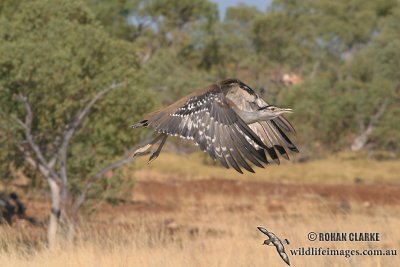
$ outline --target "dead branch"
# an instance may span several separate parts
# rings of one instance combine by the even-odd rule
[[[367,142],[369,137],[373,130],[373,127],[384,112],[386,110],[388,102],[388,98],[385,98],[380,105],[378,109],[375,114],[372,115],[368,125],[365,129],[360,135],[355,138],[351,146],[351,150],[354,151],[358,151],[362,149],[365,145]]]
[[[47,169],[40,163],[31,156],[29,152],[20,145],[18,145],[18,149],[23,153],[25,161],[34,169],[38,169],[45,177],[49,177],[49,173]]]
[[[131,156],[133,152],[137,150],[140,147],[149,142],[153,139],[152,138],[148,138],[139,144],[131,148],[127,154],[126,152],[126,155],[120,159],[106,166],[90,178],[85,185],[79,196],[75,202],[73,208],[73,212],[75,215],[85,201],[86,199],[87,194],[95,182],[96,182],[104,178],[107,173],[116,169],[134,160]]]
[[[66,164],[67,152],[69,143],[75,132],[83,120],[97,101],[107,93],[115,89],[124,85],[126,83],[122,82],[117,84],[115,83],[101,90],[79,111],[77,113],[74,118],[71,122],[67,124],[66,130],[63,135],[63,141],[59,150],[60,160],[60,172],[62,181],[65,183],[67,182]]]
[[[23,103],[24,104],[25,112],[26,110],[25,122],[22,122],[17,116],[13,117],[16,121],[25,131],[25,137],[28,142],[29,145],[35,154],[41,165],[45,168],[49,175],[47,177],[51,179],[58,180],[59,180],[59,176],[55,173],[52,167],[47,161],[38,145],[35,142],[32,135],[31,130],[33,117],[33,113],[30,105],[28,101],[26,96],[25,96],[21,94],[16,96],[16,99]]]

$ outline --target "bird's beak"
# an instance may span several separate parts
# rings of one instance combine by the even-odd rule
[[[293,109],[287,108],[280,108],[280,112],[283,113],[293,113]]]

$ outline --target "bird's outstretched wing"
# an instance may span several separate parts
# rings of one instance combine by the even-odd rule
[[[288,255],[286,254],[283,242],[272,233],[275,237],[273,243],[275,246],[278,253],[283,260],[290,266],[290,263]]]
[[[269,237],[273,245],[275,246],[278,253],[283,260],[290,266],[290,261],[288,256],[285,251],[284,246],[281,240],[273,233],[262,227],[257,227],[259,231],[260,231]],[[287,243],[289,243],[288,240]],[[287,240],[286,238],[285,240]]]
[[[266,235],[269,236],[269,234],[268,230],[262,227],[257,227],[259,231],[260,231]]]
[[[283,261],[289,265],[290,267],[290,261],[288,256],[284,250],[283,248],[283,251],[279,251],[277,247],[277,250],[279,254]]]
[[[267,148],[266,150],[268,154],[276,163],[280,164],[279,158],[277,152],[285,159],[290,159],[285,149],[286,147],[293,152],[298,152],[298,149],[296,147],[286,135],[279,125],[273,120],[268,121],[256,122],[249,125],[249,126],[260,138]]]
[[[268,148],[260,138],[236,113],[228,104],[224,95],[219,86],[214,85],[201,91],[193,94],[160,111],[149,114],[141,123],[153,128],[157,132],[192,140],[204,151],[205,151],[214,159],[218,159],[227,169],[231,166],[242,174],[241,166],[252,173],[254,171],[246,160],[250,161],[255,165],[263,168],[262,163],[268,164],[264,150]]]

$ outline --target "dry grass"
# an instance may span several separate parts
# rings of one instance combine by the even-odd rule
[[[162,179],[166,179],[176,177],[180,180],[185,178],[188,179],[201,179],[213,177],[241,180],[277,181],[287,183],[302,183],[344,184],[353,183],[355,178],[362,178],[365,182],[380,183],[395,183],[399,184],[400,160],[393,160],[379,161],[360,156],[360,155],[348,152],[326,158],[319,160],[308,161],[304,163],[294,163],[291,161],[282,160],[281,166],[272,164],[264,169],[257,168],[255,174],[247,173],[243,175],[232,170],[228,170],[222,167],[216,166],[207,166],[202,163],[208,158],[205,153],[200,152],[187,155],[179,155],[168,153],[162,153],[157,160],[147,165],[147,157],[142,157],[138,159],[138,166],[147,174],[154,176],[161,173],[163,174]]]
[[[76,241],[73,245],[67,243],[52,251],[45,248],[40,243],[34,250],[22,246],[9,231],[0,233],[2,240],[8,244],[8,250],[0,252],[0,261],[3,266],[35,266],[39,267],[46,266],[116,266],[120,267],[141,266],[254,266],[286,266],[279,257],[274,248],[260,245],[265,237],[257,231],[255,227],[261,225],[269,228],[279,235],[288,238],[291,242],[287,249],[305,246],[325,247],[341,249],[374,249],[399,248],[400,244],[399,217],[389,216],[368,217],[357,214],[350,215],[318,214],[307,213],[303,215],[299,212],[278,216],[271,216],[265,213],[255,214],[226,214],[220,215],[218,212],[197,216],[195,225],[191,228],[181,225],[174,227],[166,225],[161,226],[155,222],[166,215],[146,216],[136,220],[136,225],[129,227],[117,223],[114,227],[103,229],[93,226],[81,228]],[[390,257],[378,256],[356,256],[349,258],[338,256],[329,257],[325,256],[289,256],[293,266],[398,266],[399,256]],[[306,236],[309,231],[322,232],[380,232],[382,236],[382,242],[352,242],[347,243],[333,242],[308,242]],[[24,235],[19,233],[19,239]],[[124,221],[133,219],[123,218]],[[192,221],[191,217],[185,220]]]
[[[45,229],[18,224],[12,228],[0,225],[0,265],[10,267],[41,266],[84,266],[115,267],[152,266],[168,267],[193,266],[252,266],[286,266],[276,252],[275,248],[261,245],[265,237],[255,227],[263,226],[291,242],[286,248],[293,266],[400,266],[400,256],[355,256],[348,258],[341,256],[291,256],[288,250],[303,247],[320,247],[334,249],[396,249],[400,254],[400,201],[393,201],[393,190],[389,199],[377,201],[364,195],[363,198],[352,197],[336,190],[352,187],[355,192],[362,192],[366,188],[374,188],[376,182],[391,184],[382,189],[399,187],[400,164],[394,161],[378,162],[365,159],[348,159],[338,158],[300,164],[291,164],[289,169],[272,167],[252,175],[241,175],[215,167],[206,167],[201,164],[201,156],[194,155],[197,159],[164,154],[150,167],[137,172],[138,181],[133,193],[132,203],[115,207],[103,206],[100,212],[79,226],[74,242],[65,242],[53,250],[46,249]],[[313,242],[306,240],[309,231],[320,232],[380,232],[381,242]],[[323,193],[306,189],[316,182],[328,184]],[[361,177],[364,183],[354,185],[354,177]],[[43,203],[37,203],[32,205],[43,208]],[[292,194],[298,187],[300,194]],[[283,185],[273,183],[277,181],[283,181]],[[239,179],[236,184],[229,179]],[[211,177],[221,177],[218,181]],[[28,210],[38,210],[28,206]],[[141,159],[141,165],[146,159]],[[339,198],[331,197],[337,194]]]

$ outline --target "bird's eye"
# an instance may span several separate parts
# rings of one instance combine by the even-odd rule
[[[275,111],[275,108],[273,107],[271,107],[271,111]]]

